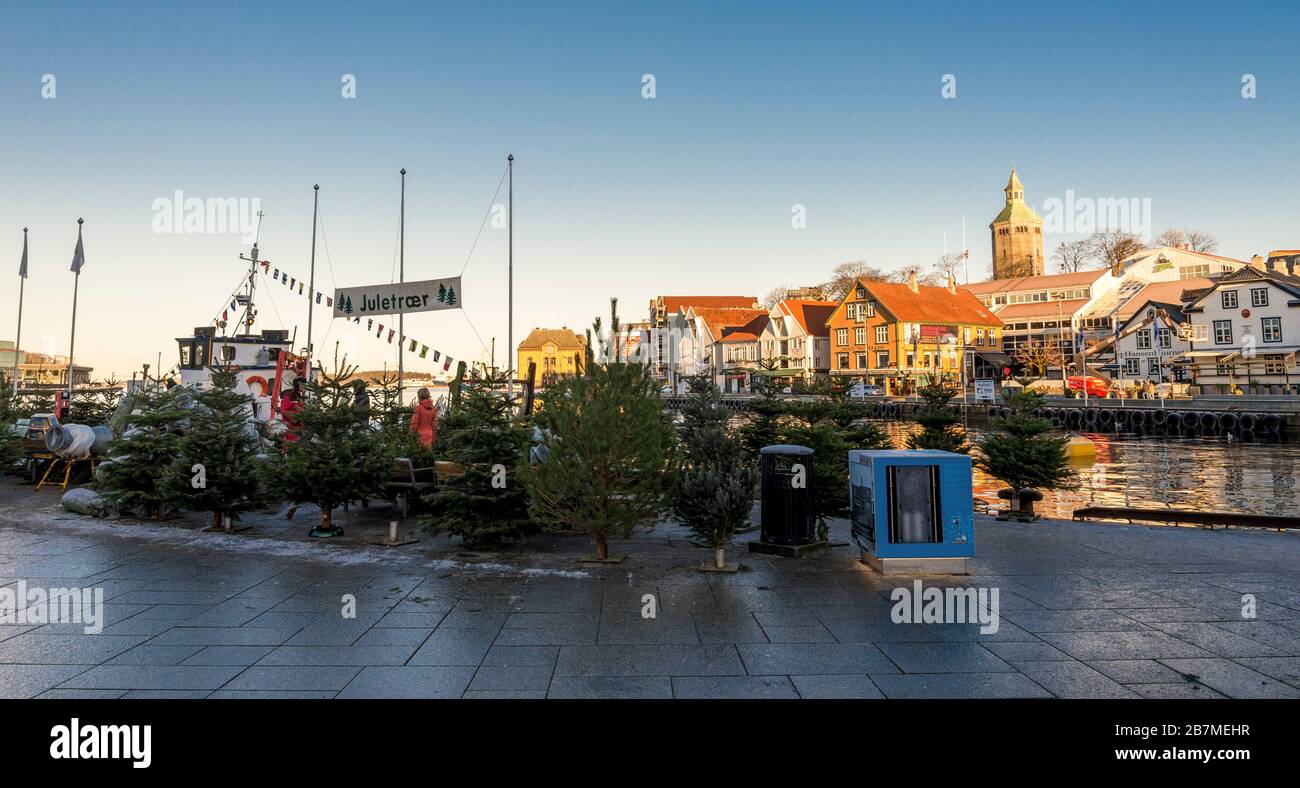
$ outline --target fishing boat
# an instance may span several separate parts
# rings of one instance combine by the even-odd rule
[[[234,295],[231,303],[240,313],[232,333],[225,333],[230,326],[229,312],[211,325],[196,327],[191,335],[178,338],[180,385],[202,389],[212,385],[212,368],[229,366],[237,370],[237,390],[252,397],[253,416],[256,421],[271,421],[278,411],[278,393],[291,386],[294,379],[308,374],[308,361],[293,352],[294,341],[287,329],[270,329],[254,332],[257,315],[254,299],[257,270],[262,263],[256,241],[249,255],[240,255],[240,259],[249,262],[248,275],[240,292]]]

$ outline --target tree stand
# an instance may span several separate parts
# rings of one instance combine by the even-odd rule
[[[322,511],[320,524],[309,532],[309,537],[314,538],[332,538],[344,536],[343,528],[332,525],[331,512],[327,511]]]
[[[716,547],[715,552],[714,561],[710,563],[706,561],[696,568],[698,571],[712,573],[734,573],[740,570],[740,564],[736,563],[728,564],[725,560],[725,547]]]
[[[201,530],[210,533],[216,532],[229,534],[240,533],[251,529],[252,525],[245,525],[235,526],[233,520],[230,516],[213,513],[213,524]]]
[[[608,551],[607,539],[604,533],[594,535],[596,543],[596,553],[585,555],[578,559],[579,563],[598,564],[618,564],[623,562],[626,558],[626,554],[618,554],[610,555]]]

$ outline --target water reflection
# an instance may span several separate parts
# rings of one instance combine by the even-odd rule
[[[1300,465],[1300,443],[1292,441],[1277,443],[1243,443],[1214,438],[1173,438],[1122,436],[1082,433],[1096,444],[1096,461],[1074,463],[1078,488],[1045,493],[1045,499],[1035,507],[1043,515],[1068,518],[1075,508],[1090,504],[1223,511],[1272,515],[1294,515],[1297,508],[1296,475]],[[1001,505],[996,493],[1003,485],[976,470],[975,496],[991,504]],[[888,431],[899,446],[906,435],[920,428],[913,422],[885,422]],[[971,429],[973,441],[979,430]]]

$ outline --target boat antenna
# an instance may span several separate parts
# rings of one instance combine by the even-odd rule
[[[258,245],[260,238],[260,229],[264,215],[260,209],[257,213],[258,223],[255,238],[250,254],[246,256],[241,254],[239,258],[249,262],[249,271],[243,294],[236,295],[237,302],[243,302],[244,310],[241,316],[241,320],[244,336],[250,336],[256,313],[254,306],[254,300],[255,284],[257,268],[260,263]]]

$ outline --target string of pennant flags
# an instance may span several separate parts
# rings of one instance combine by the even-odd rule
[[[454,361],[453,357],[418,341],[414,338],[404,334],[399,336],[397,329],[389,328],[371,318],[366,318],[366,333],[374,332],[374,336],[381,340],[386,336],[388,344],[393,344],[395,337],[400,344],[409,344],[406,351],[418,354],[419,359],[427,359],[432,352],[432,362],[442,361],[443,372],[449,371]],[[264,275],[288,288],[290,292],[305,296],[320,305],[333,309],[334,299],[318,290],[314,290],[304,281],[292,276],[285,270],[272,266],[269,260],[260,261]],[[238,302],[232,298],[228,309],[223,309],[222,316],[216,323],[223,326],[228,321],[230,312],[238,312]],[[356,316],[349,319],[355,324],[361,324],[361,317]]]

